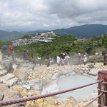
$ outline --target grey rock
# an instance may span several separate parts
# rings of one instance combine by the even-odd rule
[[[89,73],[90,75],[97,76],[98,72],[98,70],[96,69],[91,69]]]
[[[2,93],[0,93],[0,100],[3,100],[4,96],[4,94]]]
[[[0,81],[4,82],[11,79],[15,77],[14,74],[10,73],[6,74],[6,75],[1,77],[0,80]]]
[[[41,90],[43,85],[42,82],[42,81],[34,79],[35,80],[31,80],[30,79],[29,84],[33,90],[34,89],[40,91]]]
[[[52,81],[53,80],[57,79],[60,75],[59,73],[55,73],[52,77]]]
[[[3,69],[1,70],[0,71],[0,76],[3,76],[7,74],[8,72],[8,71]]]
[[[10,61],[6,61],[5,63],[4,61],[4,66],[8,73],[9,72],[13,72],[13,70],[14,70],[11,62]]]
[[[28,90],[32,88],[31,87],[29,84],[25,84],[21,86],[25,88]]]
[[[9,80],[4,82],[4,83],[10,87],[17,83],[18,82],[18,78],[15,77],[15,78]]]

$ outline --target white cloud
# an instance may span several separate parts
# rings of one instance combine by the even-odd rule
[[[0,0],[0,29],[13,29],[18,28],[15,30],[23,28],[24,29],[34,30],[39,29],[51,29],[67,27],[78,25],[82,24],[93,23],[107,24],[107,14],[106,16],[107,10],[107,0]]]

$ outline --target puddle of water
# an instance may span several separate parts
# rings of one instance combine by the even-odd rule
[[[72,74],[74,75],[69,75],[65,77],[61,77],[57,79],[59,80],[53,81],[53,82],[46,85],[43,89],[42,94],[53,93],[51,92],[61,91],[63,90],[72,88],[77,87],[79,86],[88,84],[96,81],[96,78],[91,76],[82,75]],[[71,96],[75,98],[77,100],[82,99],[88,96],[92,93],[96,91],[97,91],[97,84],[84,88],[80,89],[70,92],[58,95],[58,99],[61,99],[62,100],[67,98]]]
[[[68,76],[63,78],[59,78],[57,82],[57,83],[59,90],[61,90],[77,87],[83,85],[85,85],[96,81],[96,78],[90,76],[78,75],[70,75],[72,76]],[[97,90],[97,85],[96,84],[94,85],[80,89],[74,91],[59,95],[59,96],[62,100],[63,97],[64,99],[69,97],[72,96],[76,99],[78,100],[84,98],[88,96],[92,93]]]

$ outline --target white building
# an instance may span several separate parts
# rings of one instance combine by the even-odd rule
[[[42,33],[42,34],[37,36],[33,36],[33,37],[29,39],[23,38],[25,39],[20,39],[13,41],[12,41],[14,46],[19,46],[33,43],[38,42],[52,42],[52,41],[56,35],[55,34],[53,31],[52,32]]]

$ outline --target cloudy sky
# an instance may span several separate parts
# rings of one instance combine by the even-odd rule
[[[86,24],[107,24],[107,0],[0,0],[0,29],[3,30],[30,30],[49,29],[66,28],[68,27],[81,25]]]

